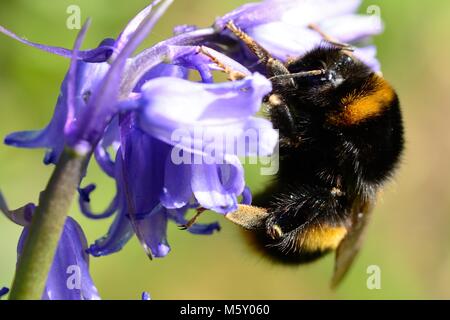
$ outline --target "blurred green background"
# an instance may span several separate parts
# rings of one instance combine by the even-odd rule
[[[135,238],[120,252],[111,256],[91,259],[92,275],[103,299],[138,299],[142,291],[149,291],[154,299],[322,299],[326,298],[391,299],[450,299],[450,172],[449,168],[450,144],[449,122],[450,116],[450,2],[441,0],[379,1],[364,1],[361,11],[371,5],[380,5],[387,32],[375,39],[385,75],[396,87],[401,98],[406,126],[407,147],[402,166],[394,182],[389,185],[377,207],[368,231],[364,247],[349,276],[337,291],[331,291],[328,286],[333,266],[333,259],[331,255],[313,264],[297,267],[275,266],[249,250],[236,227],[212,213],[205,214],[201,221],[221,219],[223,230],[212,236],[195,236],[178,230],[173,223],[168,230],[172,252],[164,259],[149,262]],[[0,35],[0,137],[13,131],[44,127],[50,119],[62,79],[68,67],[68,60],[27,47]],[[77,33],[65,27],[67,5],[76,4],[81,7],[82,18],[93,17],[93,23],[85,42],[85,48],[96,46],[100,39],[116,36],[129,19],[149,1],[141,0],[69,0],[0,0],[0,24],[31,40],[43,43],[71,47]],[[37,199],[53,168],[42,166],[43,150],[21,150],[1,145],[0,150],[0,186],[12,208]],[[178,24],[210,25],[215,18],[246,2],[242,0],[176,0],[145,44],[155,43],[169,36],[173,27]],[[13,277],[16,256],[15,249],[21,229],[0,216],[0,286],[9,286]],[[103,208],[114,193],[113,182],[100,173],[97,167],[91,166],[86,182],[98,182],[99,188],[93,195],[95,208]],[[81,216],[75,204],[72,212],[83,227],[90,242],[105,234],[111,221],[90,221]],[[370,264],[380,266],[382,274],[381,290],[367,290],[367,268]],[[255,170],[248,170],[249,185],[261,189],[262,183]]]

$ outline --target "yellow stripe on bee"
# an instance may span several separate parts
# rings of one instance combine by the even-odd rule
[[[341,99],[341,103],[344,108],[343,111],[332,115],[329,120],[332,124],[348,126],[357,124],[365,120],[376,116],[382,113],[392,102],[395,97],[395,92],[388,82],[378,75],[374,74],[369,80],[366,85],[367,87],[349,94]],[[369,94],[366,93],[370,90]]]
[[[347,234],[347,229],[344,227],[325,227],[321,228],[315,227],[305,231],[298,240],[298,245],[300,250],[306,252],[323,252],[329,250],[335,250]]]

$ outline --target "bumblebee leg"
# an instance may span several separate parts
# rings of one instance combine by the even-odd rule
[[[274,60],[270,53],[247,34],[235,25],[233,21],[229,21],[226,25],[227,28],[246,44],[249,49],[256,55],[260,62],[267,65],[268,64],[270,60]]]
[[[246,229],[250,230],[259,228],[263,226],[264,222],[268,215],[268,213],[266,209],[248,205],[239,205],[237,211],[226,214],[225,218],[234,223]]]
[[[263,47],[247,34],[235,25],[233,21],[229,21],[226,25],[226,27],[245,43],[250,50],[254,53],[259,60],[259,62],[265,65],[270,76],[277,76],[286,75],[290,74],[284,63],[279,60],[275,58]],[[282,80],[282,81],[286,82],[285,85],[295,86],[294,82],[291,78],[287,78]]]
[[[308,28],[320,34],[323,39],[327,42],[339,48],[342,50],[349,52],[353,52],[354,50],[353,46],[349,44],[340,42],[339,40],[329,35],[322,31],[318,25],[314,24],[310,24],[309,26],[308,24]]]
[[[228,79],[232,81],[239,80],[245,78],[246,75],[244,73],[234,70],[220,61],[210,53],[206,50],[204,46],[200,46],[199,51],[201,53],[206,56],[214,63],[225,73],[228,75]]]
[[[197,211],[196,213],[186,224],[178,226],[180,230],[186,230],[190,228],[196,221],[201,214],[208,209],[203,208],[199,208],[195,210]]]
[[[282,139],[286,137],[294,136],[296,130],[295,126],[295,122],[287,104],[283,100],[281,95],[275,94],[271,94],[268,98],[266,104],[271,117],[272,122],[274,123],[274,127],[280,131]],[[290,140],[284,140],[280,141],[283,143],[291,144]]]
[[[345,225],[348,219],[345,207],[347,200],[345,193],[336,193],[335,188],[331,187],[307,185],[303,185],[285,193],[272,205],[271,214],[266,223],[267,234],[271,236],[274,240],[281,238],[286,234],[296,231],[303,232],[313,227],[319,230],[323,227],[325,222],[338,227]],[[323,239],[324,244],[329,240]],[[313,234],[319,234],[318,231]]]

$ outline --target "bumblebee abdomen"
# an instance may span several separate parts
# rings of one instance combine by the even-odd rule
[[[291,264],[306,263],[311,262],[336,249],[347,234],[347,228],[343,226],[313,226],[301,232],[291,235],[283,242],[277,242],[269,238],[264,232],[244,231],[248,242],[258,253],[262,253],[272,261],[278,263]]]
[[[312,253],[317,252],[326,252],[331,250],[335,250],[338,246],[347,233],[347,229],[343,226],[318,226],[320,225],[308,228],[298,236],[297,241],[297,246],[296,250],[301,253],[302,252],[308,252]]]

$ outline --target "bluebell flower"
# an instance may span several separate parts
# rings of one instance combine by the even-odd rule
[[[278,59],[285,61],[290,58],[295,58],[302,55],[321,44],[323,37],[317,32],[307,27],[312,24],[319,27],[321,31],[343,43],[356,44],[360,43],[372,36],[380,33],[384,29],[380,18],[373,16],[355,14],[361,3],[361,0],[264,0],[258,3],[247,4],[217,19],[215,23],[215,29],[223,30],[227,22],[231,20],[240,28],[252,37]],[[369,45],[355,48],[355,56],[377,71],[381,68],[376,58],[376,46]],[[241,51],[245,53],[245,60],[256,62],[253,57],[244,47]]]
[[[113,53],[115,49],[115,40],[108,38],[103,40],[102,40],[97,48],[78,52],[77,60],[78,59],[85,62],[106,62]],[[40,50],[64,57],[68,58],[72,58],[72,50],[65,48],[53,46],[45,45],[33,42],[30,41],[17,35],[11,31],[0,25],[0,32],[22,43]]]
[[[47,300],[96,300],[100,299],[97,291],[89,272],[89,257],[86,252],[87,246],[87,240],[81,228],[75,220],[69,217],[66,221],[55,255],[48,277],[42,299]],[[17,249],[19,260],[28,233],[28,229],[35,207],[33,204],[28,204],[16,210],[9,210],[5,200],[0,192],[0,209],[11,221],[24,227],[23,231],[20,237]]]
[[[243,170],[237,156],[270,154],[277,142],[277,135],[269,121],[252,117],[259,109],[262,99],[271,89],[270,82],[261,75],[251,73],[242,65],[212,49],[203,49],[246,78],[239,81],[213,85],[212,71],[221,69],[209,57],[201,53],[197,44],[215,33],[213,29],[197,32],[189,28],[178,29],[179,36],[166,40],[154,47],[155,51],[144,60],[141,55],[131,59],[132,53],[171,2],[164,0],[154,13],[152,8],[161,1],[156,1],[134,18],[115,41],[104,40],[99,48],[89,51],[79,51],[87,26],[82,29],[70,54],[71,66],[64,82],[54,115],[49,125],[41,131],[15,133],[5,138],[7,144],[23,147],[41,147],[49,150],[45,158],[45,163],[56,163],[65,145],[88,153],[94,148],[94,155],[104,172],[116,180],[117,192],[106,210],[97,216],[90,208],[90,194],[96,186],[92,185],[80,189],[80,209],[90,218],[104,218],[116,213],[116,218],[107,236],[97,241],[88,251],[94,255],[103,255],[119,250],[133,234],[137,235],[149,256],[164,257],[169,251],[165,233],[168,219],[173,220],[180,224],[186,223],[185,213],[189,208],[201,207],[223,213],[236,210],[239,196],[246,193]],[[202,131],[202,135],[229,137],[237,144],[246,138],[244,133],[251,128],[257,132],[257,145],[241,152],[233,151],[227,152],[224,147],[203,143],[194,136],[192,141],[174,141],[173,132],[183,132],[191,137],[196,129]],[[209,158],[208,163],[173,164],[170,160],[174,147],[191,156],[200,154],[203,159]],[[188,230],[197,234],[209,234],[218,229],[218,223],[207,225],[194,225]],[[53,53],[69,56],[68,51],[21,41]],[[191,69],[198,71],[202,79],[201,84],[186,80]],[[117,156],[114,162],[107,150],[112,145],[117,149]],[[140,71],[131,80],[125,77],[136,69]],[[129,93],[125,88],[128,82],[133,83]],[[101,51],[104,59],[93,55]],[[119,97],[117,92],[126,93]]]
[[[209,58],[199,54],[199,47],[183,46],[168,48],[165,61],[174,64],[156,67],[159,71],[172,77],[150,77],[136,88],[137,99],[135,109],[124,114],[108,128],[107,142],[101,141],[98,159],[105,171],[116,180],[117,193],[106,211],[97,216],[90,211],[89,203],[93,185],[80,190],[80,206],[86,215],[92,217],[106,217],[115,209],[116,217],[107,235],[97,241],[89,248],[89,252],[97,257],[119,251],[135,232],[150,257],[162,257],[167,255],[170,249],[167,240],[166,229],[169,219],[183,225],[187,222],[185,216],[188,209],[200,207],[224,213],[236,210],[239,196],[243,195],[245,201],[251,201],[244,179],[243,169],[238,156],[271,154],[279,137],[268,120],[253,117],[260,107],[263,97],[272,90],[270,82],[259,74],[252,74],[244,67],[233,61],[228,62],[247,76],[242,80],[215,84],[211,82],[211,70],[218,68]],[[219,137],[240,144],[244,144],[245,134],[252,129],[257,135],[256,144],[239,153],[236,149],[228,150],[222,144],[209,145],[208,137]],[[219,228],[218,223],[208,224],[195,224],[188,229],[193,234],[210,234]],[[202,76],[202,84],[186,80],[186,69],[196,69]],[[115,142],[119,146],[114,163],[108,154],[107,148]],[[204,48],[212,54],[220,56],[221,60],[231,60],[213,50]],[[178,156],[189,161],[177,163],[173,158]],[[214,151],[214,159],[209,159],[208,149]],[[194,160],[196,156],[201,158],[197,164]]]
[[[0,299],[7,294],[8,294],[9,290],[9,289],[5,287],[1,287],[3,288],[0,288]]]
[[[143,291],[141,300],[151,300],[151,297],[149,293],[148,292],[144,292]]]
[[[156,11],[151,10],[161,1],[156,1],[146,8],[131,21],[120,35],[117,40],[105,39],[96,50],[78,51],[86,32],[87,24],[81,30],[76,42],[74,51],[32,43],[18,37],[1,26],[0,31],[27,44],[43,50],[71,58],[71,66],[63,82],[53,117],[49,124],[45,129],[38,131],[24,131],[11,134],[5,138],[5,144],[27,148],[44,148],[49,150],[44,159],[45,164],[56,163],[65,145],[69,146],[82,153],[89,153],[100,140],[105,128],[113,117],[118,112],[117,105],[121,75],[128,59],[140,43],[148,34],[158,19],[171,3],[173,0],[165,0]]]
[[[42,300],[99,300],[100,297],[91,277],[89,271],[89,258],[86,252],[87,246],[87,240],[81,228],[73,218],[68,217],[64,226],[63,232],[58,244],[58,247],[48,277]],[[18,257],[19,259],[29,230],[25,228],[20,238],[18,248]]]

